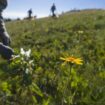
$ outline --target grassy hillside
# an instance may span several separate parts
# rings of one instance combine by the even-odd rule
[[[37,81],[36,79],[34,80],[43,93],[45,93],[43,97],[39,98],[40,97],[36,96],[36,100],[40,100],[40,102],[38,101],[39,102],[33,101],[35,102],[39,105],[105,105],[105,82],[104,84],[105,78],[105,11],[103,10],[84,10],[86,11],[76,12],[70,12],[62,14],[58,19],[54,19],[50,17],[48,18],[39,19],[33,20],[26,20],[7,22],[6,25],[8,32],[11,36],[12,42],[11,46],[12,46],[18,55],[20,48],[23,48],[27,50],[32,48],[32,57],[34,57],[35,61],[35,67],[36,71],[41,75],[37,77]],[[83,59],[83,65],[81,66],[74,65],[73,68],[76,69],[75,73],[70,75],[75,76],[79,81],[78,83],[73,77],[73,83],[78,85],[76,85],[72,87],[64,87],[65,83],[69,84],[66,80],[66,76],[67,77],[69,78],[68,73],[69,73],[68,69],[68,65],[66,65],[67,67],[61,67],[62,61],[58,58],[63,57],[67,57],[69,56],[72,55],[76,57],[79,57]],[[5,70],[11,68],[8,68],[9,64],[5,62],[7,66],[8,67],[4,67],[4,63],[1,62],[1,68],[0,70],[4,73],[1,73],[1,76],[5,75]],[[26,105],[33,105],[31,100],[30,102],[26,101]],[[48,81],[49,82],[45,82],[47,77]],[[66,89],[67,90],[65,95],[64,93]],[[9,84],[6,79],[4,80]],[[71,80],[70,79],[70,84],[72,84]],[[15,70],[17,66],[15,64]],[[74,89],[76,91],[73,93]],[[24,98],[23,100],[22,98],[23,102],[24,104]],[[6,74],[7,76],[10,74]],[[7,104],[5,105],[9,105],[11,104]],[[72,94],[72,96],[69,95]],[[67,70],[68,72],[65,71]],[[81,77],[82,79],[79,78]],[[68,92],[70,91],[71,93]],[[69,98],[72,97],[74,98]]]

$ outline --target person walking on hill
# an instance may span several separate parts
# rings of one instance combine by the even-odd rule
[[[32,9],[29,9],[28,12],[28,18],[31,19],[32,17],[32,12],[33,14]]]
[[[56,7],[54,3],[53,4],[51,7],[52,17],[56,17],[55,10],[56,12]]]
[[[0,55],[4,58],[9,60],[12,56],[13,55],[13,51],[12,48],[9,47],[11,40],[10,41],[10,36],[9,36],[5,27],[4,21],[2,16],[2,12],[7,6],[7,0],[0,0],[0,40],[1,38],[0,47]]]

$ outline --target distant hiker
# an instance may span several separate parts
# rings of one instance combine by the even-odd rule
[[[29,9],[28,12],[28,18],[31,19],[32,17],[32,9]]]
[[[56,7],[54,3],[53,4],[51,7],[52,17],[56,17],[55,10],[56,12]]]
[[[6,30],[4,22],[2,15],[2,11],[7,7],[7,0],[0,0],[0,41],[1,39],[0,46],[0,55],[4,58],[9,60],[12,56],[13,54],[13,50],[9,47],[8,47],[10,44],[10,38]],[[1,42],[2,42],[2,43],[1,44]]]

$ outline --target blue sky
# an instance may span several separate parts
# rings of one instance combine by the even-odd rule
[[[37,15],[39,17],[49,16],[50,14],[50,8],[53,3],[55,3],[57,7],[57,9],[56,13],[61,13],[63,10],[63,12],[68,11],[75,8],[78,9],[96,8],[103,8],[104,10],[105,6],[105,0],[8,0],[8,6],[4,12],[3,15],[5,17],[15,18],[19,17],[22,18],[27,16],[27,13],[28,9],[32,8],[33,11],[33,15]]]

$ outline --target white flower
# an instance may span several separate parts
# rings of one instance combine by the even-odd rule
[[[27,75],[29,73],[29,69],[27,68],[25,72]]]
[[[31,49],[30,49],[27,51],[25,51],[22,47],[20,50],[20,54],[26,56],[26,57],[30,57],[31,51]]]
[[[12,55],[12,58],[9,60],[13,60],[20,57],[20,55]]]
[[[21,54],[24,55],[25,55],[25,52],[23,48],[21,48],[20,51]]]
[[[25,55],[28,57],[30,57],[31,51],[31,49],[29,49],[29,50],[25,52]]]
[[[32,60],[28,62],[30,63],[28,64],[32,64],[34,61]]]

